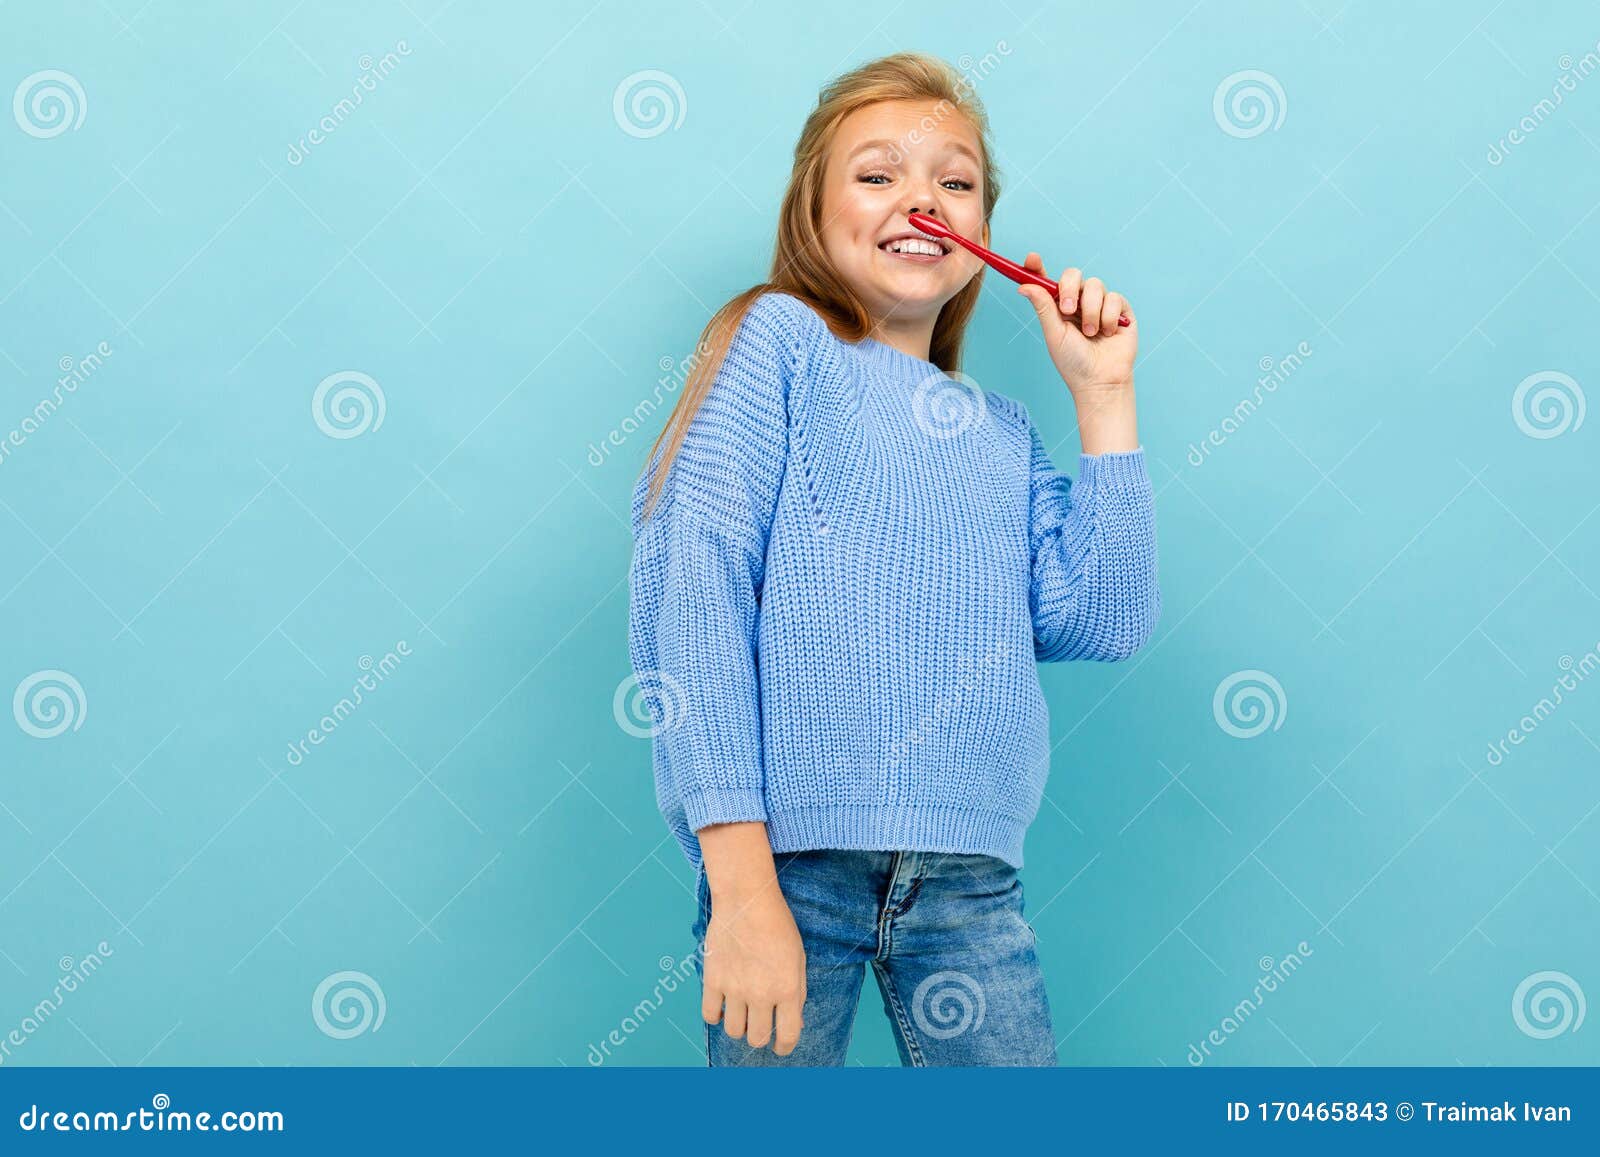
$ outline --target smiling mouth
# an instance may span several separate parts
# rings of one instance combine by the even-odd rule
[[[897,258],[923,264],[937,263],[950,253],[950,248],[940,240],[918,233],[906,233],[887,239],[878,245],[879,250]]]

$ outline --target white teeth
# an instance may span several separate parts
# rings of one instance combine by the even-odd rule
[[[936,242],[923,240],[919,238],[905,238],[890,242],[887,248],[893,252],[934,256],[942,256],[944,252],[943,248]]]

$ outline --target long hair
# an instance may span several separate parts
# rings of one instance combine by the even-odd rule
[[[999,192],[999,174],[992,157],[987,114],[969,82],[945,61],[924,54],[899,53],[865,63],[824,86],[795,146],[792,172],[781,204],[773,261],[768,279],[735,296],[714,315],[703,332],[680,397],[645,460],[648,472],[659,448],[665,445],[650,481],[645,517],[653,508],[676,455],[750,306],[765,292],[781,292],[798,298],[816,310],[837,338],[854,344],[871,334],[873,321],[866,307],[829,261],[821,240],[823,177],[828,156],[840,123],[857,109],[888,100],[936,101],[939,120],[950,115],[964,115],[978,133],[982,166],[983,218],[986,229]],[[981,271],[941,309],[933,330],[929,361],[947,372],[959,370],[965,330],[981,291]]]

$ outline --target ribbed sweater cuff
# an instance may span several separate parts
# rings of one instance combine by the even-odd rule
[[[1096,455],[1080,454],[1078,485],[1087,488],[1113,488],[1151,485],[1145,453],[1141,447],[1135,450],[1123,452],[1108,452]]]
[[[686,819],[693,832],[711,824],[737,822],[763,822],[768,820],[764,793],[758,789],[712,789],[684,796],[682,802]]]

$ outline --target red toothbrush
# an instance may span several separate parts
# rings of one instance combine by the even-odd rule
[[[938,220],[918,212],[913,212],[908,216],[911,226],[932,236],[953,241],[1014,282],[1031,285],[1047,290],[1053,296],[1059,296],[1059,284],[1040,273],[1026,268],[989,250],[983,246],[960,235]],[[1119,326],[1125,327],[1131,324],[1131,318],[1123,316],[1118,319]]]

